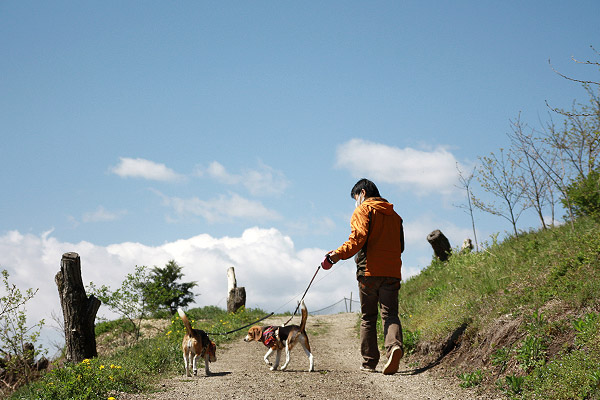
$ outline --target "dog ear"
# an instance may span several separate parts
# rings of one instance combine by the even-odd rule
[[[261,328],[257,326],[251,328],[251,335],[254,341],[259,341],[261,340],[262,332]]]

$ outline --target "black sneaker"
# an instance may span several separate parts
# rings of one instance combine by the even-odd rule
[[[394,374],[398,371],[400,359],[403,357],[403,349],[398,346],[394,346],[391,351],[390,355],[386,363],[382,372],[386,375]]]

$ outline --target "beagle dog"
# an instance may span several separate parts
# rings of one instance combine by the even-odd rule
[[[182,344],[183,356],[185,367],[186,376],[192,376],[190,372],[190,363],[192,367],[194,375],[197,375],[197,366],[196,361],[198,356],[204,358],[205,372],[206,377],[210,375],[209,362],[216,362],[216,347],[215,343],[211,341],[206,333],[202,330],[192,328],[192,326],[183,310],[178,307],[178,312],[186,329],[186,333],[183,338]]]
[[[250,328],[244,340],[246,342],[256,341],[261,342],[269,349],[263,358],[267,365],[272,365],[270,369],[272,371],[276,370],[279,366],[281,351],[285,348],[286,360],[284,364],[281,368],[282,371],[286,369],[290,361],[290,352],[296,343],[300,343],[309,359],[309,372],[314,372],[314,359],[310,349],[309,340],[305,329],[308,313],[304,303],[302,300],[302,317],[300,326],[296,325],[280,326],[254,326]],[[276,357],[273,365],[269,360],[269,356],[276,350]]]

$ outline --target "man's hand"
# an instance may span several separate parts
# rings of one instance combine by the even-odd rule
[[[328,255],[333,264],[337,263],[340,259],[340,257],[337,253],[333,252],[330,252]]]
[[[333,261],[332,256],[336,254],[332,252],[327,254],[326,254],[322,262],[321,263],[321,267],[325,270],[329,270],[338,259],[339,261],[339,257],[336,257],[336,261]]]

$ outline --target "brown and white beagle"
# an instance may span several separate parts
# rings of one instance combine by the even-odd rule
[[[205,372],[206,376],[210,375],[209,362],[216,362],[216,347],[215,343],[211,341],[206,333],[202,330],[192,328],[192,326],[183,310],[178,307],[178,312],[186,329],[186,333],[183,338],[182,345],[186,376],[192,376],[190,372],[190,363],[193,370],[194,375],[197,375],[197,366],[196,361],[198,356],[204,358]]]
[[[284,364],[281,368],[282,371],[286,369],[290,361],[290,352],[296,343],[300,343],[309,359],[309,372],[314,371],[314,359],[311,351],[308,337],[305,329],[308,313],[304,303],[302,300],[302,317],[300,326],[296,325],[280,326],[255,326],[249,329],[248,333],[244,340],[246,342],[256,341],[261,342],[269,349],[263,358],[267,365],[272,365],[270,369],[273,371],[277,369],[279,365],[281,352],[284,348],[286,353],[286,360]],[[268,357],[276,350],[275,364],[271,364]]]

